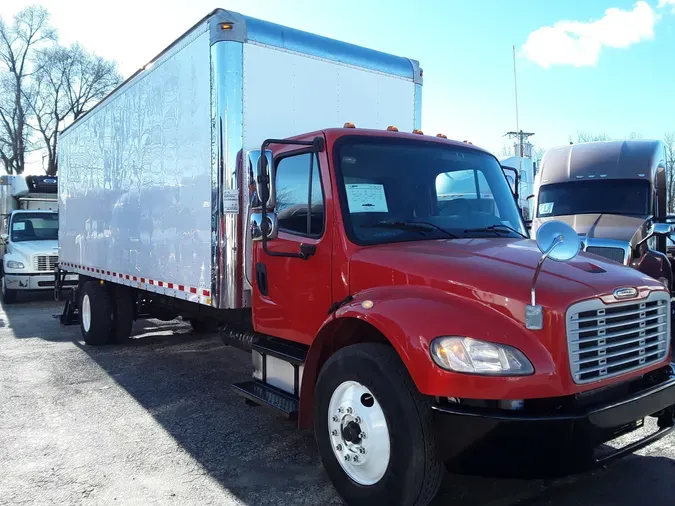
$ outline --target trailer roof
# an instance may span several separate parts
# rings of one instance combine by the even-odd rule
[[[657,140],[618,140],[583,143],[563,146],[552,148],[546,151],[541,163],[540,173],[541,183],[549,184],[565,182],[578,179],[583,180],[595,178],[624,179],[640,177],[651,178],[658,163],[663,160],[664,153],[663,144]]]
[[[82,121],[92,112],[135,79],[141,79],[143,74],[149,71],[162,59],[170,57],[180,44],[195,31],[201,29],[210,31],[211,45],[221,41],[250,42],[261,44],[358,67],[411,80],[421,86],[423,72],[417,60],[401,57],[329,38],[240,14],[235,12],[222,9],[215,9],[200,20],[174,41],[150,61],[124,81],[101,100],[61,132],[63,134]]]

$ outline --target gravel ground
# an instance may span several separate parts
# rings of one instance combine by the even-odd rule
[[[138,322],[133,330],[137,338],[128,347],[84,347],[77,326],[62,327],[54,317],[62,306],[42,298],[0,310],[0,504],[23,505],[59,504],[188,505],[342,504],[324,474],[311,432],[302,432],[270,410],[250,407],[230,391],[229,384],[250,377],[248,355],[223,345],[217,336],[197,337],[184,323]],[[435,504],[504,506],[509,505],[613,505],[673,504],[675,496],[675,436],[670,436],[635,455],[623,459],[606,469],[561,480],[501,480],[449,475]]]

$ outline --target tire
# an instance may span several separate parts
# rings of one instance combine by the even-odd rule
[[[191,319],[189,320],[194,332],[198,334],[206,334],[216,332],[218,329],[219,324],[216,320],[208,318],[202,319]]]
[[[18,296],[18,291],[16,290],[8,289],[6,286],[6,279],[3,275],[2,280],[1,290],[2,300],[3,304],[10,305],[16,303]]]
[[[330,357],[321,370],[315,390],[314,423],[315,435],[320,455],[325,469],[337,491],[349,505],[355,506],[378,504],[409,506],[425,506],[435,497],[445,475],[444,464],[437,459],[430,404],[417,390],[405,366],[392,348],[383,344],[363,343],[343,348]]]
[[[113,305],[107,289],[97,281],[89,281],[84,283],[80,291],[80,295],[78,307],[80,319],[80,327],[85,343],[91,345],[103,345],[109,343],[113,336],[114,324],[114,316]]]
[[[118,344],[124,344],[130,340],[132,328],[135,317],[135,291],[119,285],[114,287],[113,292],[114,328],[113,327],[112,340]]]

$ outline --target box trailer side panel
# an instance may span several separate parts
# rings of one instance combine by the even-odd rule
[[[197,302],[208,298],[211,281],[211,206],[212,196],[210,50],[208,26],[203,24],[151,66],[116,91],[102,103],[64,133],[61,139],[59,153],[60,259],[65,267],[135,286],[154,285],[169,295]]]

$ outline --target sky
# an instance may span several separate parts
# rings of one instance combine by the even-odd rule
[[[128,77],[216,6],[310,32],[418,60],[424,70],[422,129],[429,134],[444,133],[451,138],[470,141],[500,155],[509,142],[503,135],[516,128],[512,49],[515,45],[520,129],[536,133],[531,142],[542,149],[566,143],[579,132],[604,133],[617,139],[635,132],[646,138],[662,138],[667,131],[675,131],[675,0],[416,0],[344,0],[337,2],[302,0],[120,0],[109,2],[74,0],[0,0],[0,15],[5,19],[28,4],[39,3],[51,10],[52,22],[64,44],[78,41],[91,51],[117,61],[122,74]]]

